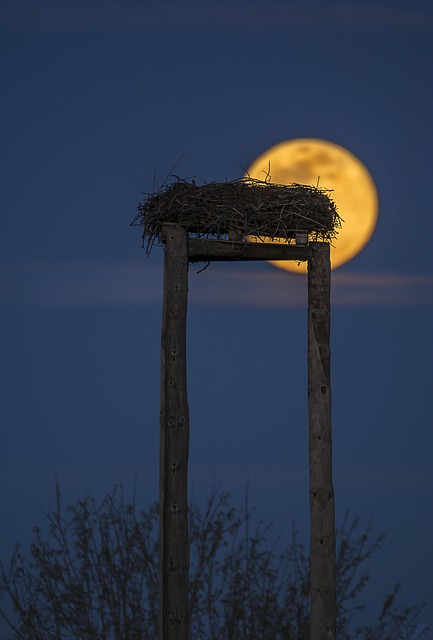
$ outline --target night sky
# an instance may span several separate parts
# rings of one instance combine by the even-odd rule
[[[1,558],[7,560],[16,541],[28,544],[34,524],[44,525],[44,512],[54,504],[56,476],[66,506],[89,492],[99,499],[119,482],[145,506],[157,499],[159,434],[159,368],[163,249],[155,247],[149,258],[141,247],[140,228],[129,227],[139,202],[172,170],[181,177],[212,181],[238,178],[255,158],[274,144],[293,138],[316,137],[347,147],[368,167],[378,188],[380,215],[374,238],[356,258],[332,273],[332,371],[334,462],[337,525],[348,510],[388,537],[371,566],[371,585],[364,599],[372,618],[397,580],[402,582],[400,605],[429,601],[421,619],[433,626],[432,490],[433,270],[431,243],[433,236],[433,8],[428,0],[339,0],[178,2],[1,0],[0,5],[2,83],[0,280],[2,381],[0,466]],[[188,328],[188,389],[191,418],[190,491],[199,500],[216,483],[240,503],[247,483],[258,514],[284,534],[295,520],[303,538],[308,541],[307,334],[306,279],[264,263],[227,264],[190,266]]]

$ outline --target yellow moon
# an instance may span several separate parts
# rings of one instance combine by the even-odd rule
[[[269,176],[272,182],[282,184],[298,183],[317,186],[318,182],[320,188],[331,190],[329,194],[334,201],[343,222],[337,237],[333,240],[331,248],[331,267],[335,268],[350,260],[360,252],[370,239],[375,229],[378,213],[378,199],[376,187],[369,172],[359,159],[343,147],[325,140],[310,138],[288,140],[271,148],[254,161],[248,170],[248,176],[262,180]],[[305,262],[299,264],[293,261],[272,261],[275,266],[298,273],[306,273],[307,267]]]

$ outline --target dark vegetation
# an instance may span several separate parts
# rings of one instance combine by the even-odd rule
[[[89,496],[63,511],[58,493],[55,508],[47,514],[48,532],[35,527],[33,542],[26,555],[18,545],[8,566],[1,564],[0,615],[10,624],[11,638],[27,640],[61,640],[66,637],[81,640],[155,640],[158,636],[158,509],[156,505],[140,511],[133,502],[125,502],[121,487],[116,487],[100,504]],[[235,508],[226,493],[214,491],[203,508],[193,507],[190,513],[191,566],[190,583],[191,640],[307,640],[309,636],[309,563],[308,556],[294,527],[286,542],[277,538],[270,527],[257,520],[246,499],[244,507]],[[362,604],[362,593],[368,581],[370,560],[385,539],[383,535],[375,536],[354,517],[347,513],[338,532],[337,561],[338,640],[414,640],[422,635],[424,628],[418,621],[422,606],[397,607],[398,584],[384,597],[378,616],[367,624]]]

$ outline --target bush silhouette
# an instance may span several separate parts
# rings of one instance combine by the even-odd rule
[[[58,488],[56,506],[48,515],[48,536],[35,527],[33,542],[26,556],[17,545],[8,566],[1,564],[0,589],[1,601],[0,614],[9,624],[14,639],[31,640],[59,640],[66,638],[81,640],[155,640],[158,636],[158,507],[154,504],[146,510],[138,510],[134,501],[126,503],[121,486],[117,486],[99,503],[89,496],[63,511]],[[190,549],[191,557],[189,598],[192,640],[308,640],[309,634],[309,560],[294,526],[286,544],[274,534],[272,528],[257,519],[246,498],[243,507],[232,506],[228,493],[214,490],[202,508],[195,506],[190,509]],[[361,595],[368,581],[368,561],[381,545],[385,536],[374,537],[369,528],[363,529],[359,520],[347,513],[337,533],[337,639],[342,640],[398,640],[419,638],[425,628],[418,621],[423,605],[397,608],[396,599],[399,589],[398,584],[384,597],[382,610],[376,621],[358,626],[357,620],[362,609]]]

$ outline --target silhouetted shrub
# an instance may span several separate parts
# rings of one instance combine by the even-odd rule
[[[0,610],[0,615],[8,622],[15,640],[59,640],[66,638],[81,640],[155,640],[158,636],[158,511],[156,504],[145,510],[138,510],[134,503],[125,502],[121,487],[117,487],[99,503],[89,496],[63,511],[58,490],[55,509],[48,513],[48,536],[35,527],[33,542],[26,556],[17,545],[8,567],[1,565],[0,593],[5,603]],[[309,636],[309,560],[294,526],[286,547],[273,533],[271,527],[256,519],[246,500],[242,508],[233,507],[227,493],[213,491],[203,508],[193,507],[190,513],[190,534],[191,556],[190,585],[191,640],[306,640]],[[357,626],[357,617],[363,607],[359,598],[368,581],[368,561],[383,542],[384,536],[373,537],[369,528],[361,529],[359,520],[346,513],[337,536],[337,572],[338,640],[400,640],[420,637],[424,628],[417,622],[423,605],[397,609],[398,584],[385,598],[380,617],[369,625]]]

